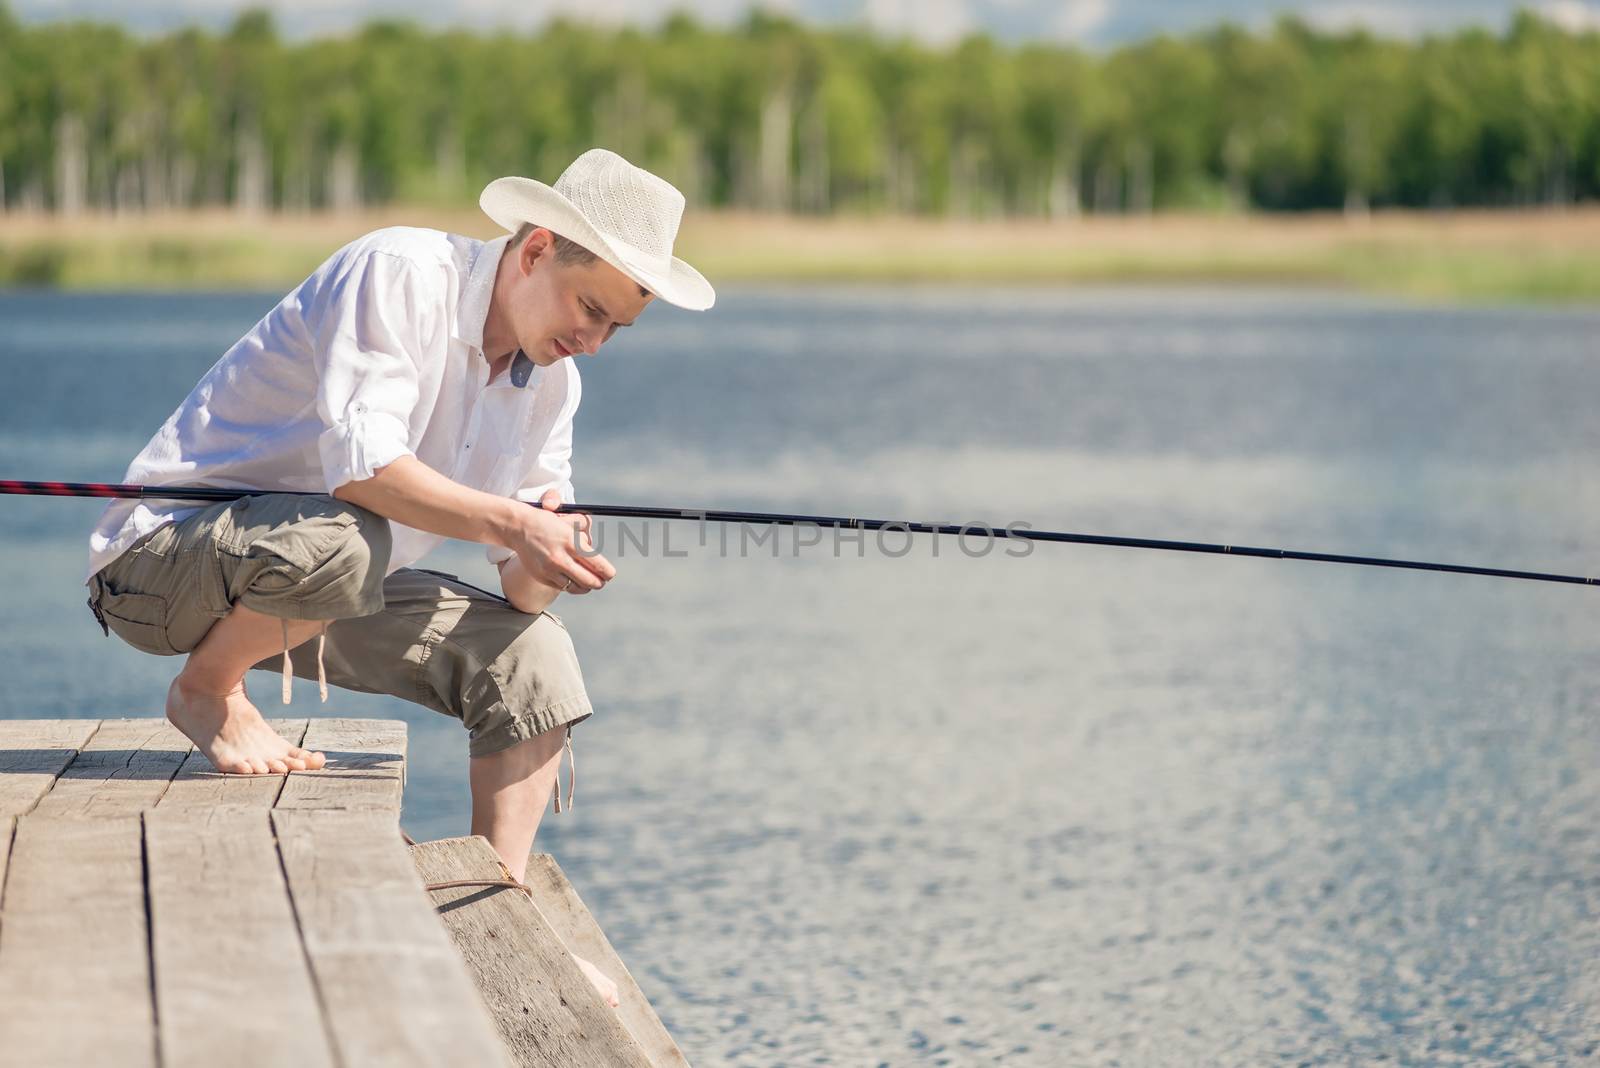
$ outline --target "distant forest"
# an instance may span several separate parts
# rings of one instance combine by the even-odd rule
[[[1600,197],[1600,33],[1573,33],[1525,12],[1503,34],[1477,29],[1411,41],[1320,31],[1290,19],[1257,33],[1226,25],[1184,37],[1158,37],[1101,53],[1047,43],[1010,47],[979,35],[942,50],[857,29],[818,28],[763,14],[723,29],[678,14],[653,29],[599,27],[560,20],[533,34],[438,31],[382,20],[344,37],[284,41],[267,13],[246,13],[224,34],[194,29],[145,38],[110,25],[76,22],[21,23],[0,3],[0,204],[9,210],[130,212],[224,205],[246,212],[341,210],[388,202],[468,203],[487,179],[514,172],[550,180],[583,148],[604,144],[675,182],[696,205],[778,212],[886,212],[973,217],[1243,209],[1284,210],[1561,204]]]

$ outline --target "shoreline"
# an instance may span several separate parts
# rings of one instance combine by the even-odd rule
[[[1600,206],[1562,210],[1419,212],[1380,212],[1352,219],[1338,214],[1101,216],[1066,219],[937,219],[873,216],[804,217],[691,211],[676,251],[718,283],[810,283],[1244,284],[1330,287],[1392,296],[1457,302],[1600,303]],[[390,225],[426,225],[483,238],[498,232],[476,209],[393,206],[355,213],[248,215],[222,209],[165,214],[62,217],[11,213],[0,217],[0,286],[37,286],[63,290],[200,289],[285,289],[302,279],[336,247],[368,230]]]

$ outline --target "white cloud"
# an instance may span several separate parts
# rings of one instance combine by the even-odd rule
[[[1337,2],[1307,5],[1298,12],[1301,18],[1314,27],[1330,31],[1364,28],[1378,34],[1393,36],[1414,36],[1424,31],[1431,20],[1427,11],[1416,6],[1403,6],[1391,3],[1359,2]]]
[[[1600,30],[1600,7],[1578,0],[1553,0],[1540,5],[1539,12],[1544,18],[1569,31],[1578,32],[1589,30]]]
[[[1053,35],[1061,39],[1078,41],[1086,38],[1102,28],[1110,18],[1111,12],[1110,0],[1063,0],[1050,28]]]
[[[676,10],[690,10],[702,21],[715,24],[732,22],[754,7],[777,12],[794,13],[794,0],[699,0],[691,6],[679,0],[456,0],[450,20],[478,24],[506,23],[521,26],[537,26],[555,17],[566,17],[609,25],[635,24],[654,25]],[[347,4],[356,12],[371,13],[378,7],[369,0],[310,0]],[[285,0],[278,0],[278,6],[290,6]],[[308,0],[291,0],[295,4],[306,4]]]
[[[863,12],[864,20],[875,29],[896,35],[908,35],[931,44],[948,44],[977,29],[977,24],[966,0],[867,0]]]

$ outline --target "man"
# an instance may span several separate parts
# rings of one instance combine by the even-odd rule
[[[90,605],[102,626],[144,652],[189,655],[169,689],[165,714],[222,773],[265,774],[322,768],[325,755],[293,746],[272,730],[244,692],[245,671],[282,665],[286,703],[291,672],[355,690],[393,694],[460,718],[469,732],[472,833],[485,835],[519,882],[574,725],[592,714],[570,638],[548,608],[558,596],[600,590],[617,572],[589,543],[589,517],[552,511],[575,498],[570,480],[572,421],[581,395],[574,354],[593,354],[656,298],[697,311],[711,307],[715,293],[703,277],[671,254],[685,200],[670,184],[603,149],[581,155],[552,187],[525,178],[505,177],[486,186],[479,205],[512,235],[485,242],[423,229],[391,228],[368,234],[337,252],[224,355],[133,461],[126,482],[249,488],[274,492],[198,509],[155,500],[112,502],[91,538]],[[409,568],[445,537],[481,542],[500,571],[503,599],[445,575]]]

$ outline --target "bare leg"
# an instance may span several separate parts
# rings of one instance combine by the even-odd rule
[[[243,774],[284,773],[293,770],[313,770],[324,766],[325,756],[291,745],[268,725],[244,692],[243,678],[252,665],[283,649],[283,622],[279,619],[236,604],[226,617],[216,623],[189,656],[185,666],[168,689],[167,718],[196,745],[218,771]],[[317,634],[323,624],[313,621],[290,621],[288,627],[291,648]]]
[[[471,834],[485,836],[517,882],[524,881],[529,852],[556,780],[566,732],[565,726],[536,736],[500,752],[470,759],[469,774],[472,803]]]
[[[485,836],[517,882],[524,881],[529,853],[557,777],[566,731],[564,727],[545,732],[501,752],[470,759],[469,768],[472,808],[471,834]],[[601,996],[612,1008],[620,1004],[616,984],[588,961],[574,954],[574,959]]]

